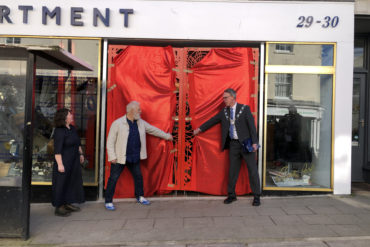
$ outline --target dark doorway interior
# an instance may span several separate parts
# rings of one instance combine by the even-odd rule
[[[354,77],[353,92],[352,141],[352,182],[365,182],[370,183],[370,147],[369,143],[370,137],[370,130],[369,126],[370,120],[370,106],[369,97],[370,93],[369,80],[369,65],[370,57],[369,53],[370,41],[370,16],[358,15],[355,18],[355,30],[354,53]]]

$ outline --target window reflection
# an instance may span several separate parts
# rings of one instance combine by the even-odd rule
[[[364,68],[364,57],[366,57],[365,54],[365,40],[363,39],[355,39],[354,46],[354,67],[357,68]]]
[[[36,78],[34,86],[34,117],[33,139],[32,182],[38,184],[50,184],[51,180],[52,163],[54,162],[53,137],[53,120],[56,110],[63,107],[70,108],[74,116],[74,124],[78,130],[86,160],[82,170],[84,183],[96,184],[97,170],[95,163],[95,159],[97,96],[98,84],[100,40],[68,39],[16,38],[8,37],[4,37],[0,39],[0,44],[10,45],[15,44],[38,46],[58,46],[69,52],[74,56],[93,67],[93,71],[83,71],[59,69],[46,69],[36,68]],[[8,77],[22,66],[8,62],[4,65],[0,64],[0,75],[5,73]],[[24,100],[20,89],[15,93],[18,99]],[[37,56],[35,62],[46,62],[42,58]],[[9,149],[5,151],[0,148],[0,152],[5,153],[8,157]],[[0,92],[5,93],[5,88],[0,85]],[[17,113],[13,111],[14,117]],[[23,90],[25,90],[25,83]]]
[[[70,108],[74,116],[74,124],[77,128],[85,155],[86,161],[83,165],[83,176],[84,182],[94,183],[95,179],[95,141],[97,82],[97,77],[87,77],[84,73],[76,71],[72,73],[68,71],[37,70],[35,97],[35,119],[33,149],[33,167],[32,171],[33,177],[33,181],[51,181],[52,164],[54,160],[53,139],[53,120],[56,110],[63,107]]]
[[[331,164],[331,138],[332,98],[332,75],[320,75],[292,74],[291,93],[291,98],[286,98],[276,97],[276,94],[268,93],[267,121],[266,144],[266,186],[289,187],[303,187],[330,188]],[[268,90],[272,91],[277,81],[275,79],[277,74],[268,74]]]
[[[275,96],[278,97],[290,98],[292,93],[292,78],[293,78],[292,74],[275,74]]]
[[[293,51],[293,45],[291,44],[276,44],[275,49],[276,52],[279,53],[292,53]]]
[[[22,182],[23,156],[23,132],[24,120],[25,98],[26,70],[27,62],[20,57],[18,60],[6,58],[1,56],[0,59],[0,186],[21,186]],[[0,49],[2,53],[4,50]]]
[[[322,56],[322,61],[321,65],[324,66],[333,66],[333,62],[334,60],[333,56],[334,52],[333,49],[334,49],[333,45],[322,45],[322,51],[321,58]]]
[[[295,65],[318,66],[333,66],[334,62],[334,46],[331,44],[324,44],[320,45],[312,44],[269,44],[268,65]]]
[[[353,95],[352,114],[352,144],[358,145],[359,139],[359,133],[360,113],[360,82],[361,82],[359,78],[354,78],[353,87]]]

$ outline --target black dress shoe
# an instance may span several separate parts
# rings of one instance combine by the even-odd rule
[[[71,212],[70,214],[70,211],[65,208],[65,206],[59,206],[61,207],[57,207],[55,210],[55,215],[58,216],[65,217],[70,216]]]
[[[260,196],[254,196],[253,202],[252,205],[255,206],[260,206],[261,202],[260,201]]]
[[[70,211],[71,212],[77,212],[81,210],[79,207],[69,204],[65,204],[67,205],[64,205],[66,210]]]
[[[231,196],[227,197],[224,201],[224,204],[229,204],[237,200],[237,198],[235,197],[229,197]]]

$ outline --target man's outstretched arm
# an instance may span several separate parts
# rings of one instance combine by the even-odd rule
[[[196,135],[207,130],[216,124],[220,122],[221,122],[223,111],[220,111],[220,112],[210,119],[204,123],[198,128],[193,131],[193,134]]]

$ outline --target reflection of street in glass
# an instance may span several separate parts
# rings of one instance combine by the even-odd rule
[[[282,160],[286,162],[312,162],[312,155],[309,146],[307,133],[310,133],[311,131],[310,127],[306,120],[298,113],[295,106],[291,105],[289,108],[289,113],[284,115],[276,124],[275,129],[276,157],[277,161]]]
[[[23,140],[24,116],[25,76],[14,71],[12,74],[4,73],[0,75],[0,156],[0,186],[20,186],[22,181],[21,180],[22,176]],[[2,64],[6,70],[9,64],[17,64],[20,68],[24,62],[20,61],[11,61],[8,65]]]

